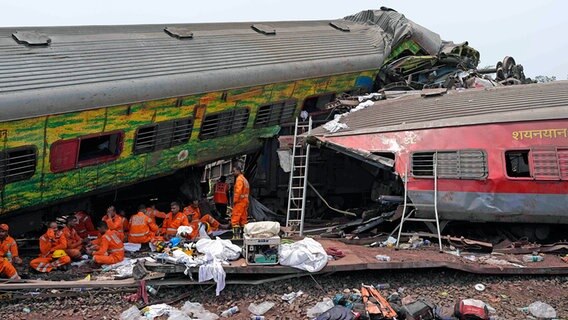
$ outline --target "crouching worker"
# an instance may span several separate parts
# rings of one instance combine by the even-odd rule
[[[228,228],[228,225],[223,225],[209,215],[206,215],[197,221],[193,221],[190,223],[188,228],[182,229],[178,235],[188,240],[192,241],[196,241],[203,238],[208,239],[210,238],[209,235],[212,232],[217,231],[221,228],[225,229]]]
[[[19,255],[16,241],[12,237],[8,235],[9,228],[7,224],[0,224],[0,276],[4,278],[15,279],[20,279],[18,274],[12,263],[18,264],[22,264],[22,261]]]
[[[78,223],[76,216],[69,216],[66,220],[66,225],[62,231],[67,241],[67,247],[65,251],[70,258],[77,260],[81,258],[82,243],[82,239],[79,235],[75,228]]]
[[[39,272],[50,272],[55,269],[62,268],[66,265],[71,263],[71,258],[67,255],[65,251],[67,248],[67,241],[65,236],[61,230],[58,230],[58,226],[56,222],[50,222],[48,225],[48,229],[45,234],[41,236],[39,240],[40,250],[40,256],[30,262],[30,266],[35,270]]]
[[[129,225],[128,241],[132,243],[139,243],[141,244],[148,243],[153,240],[155,234],[158,230],[158,226],[154,223],[150,217],[146,215],[146,209],[145,205],[140,205],[138,209],[138,213],[134,215],[130,218]]]
[[[117,263],[123,261],[125,252],[123,243],[118,232],[114,230],[109,230],[108,224],[103,221],[98,226],[98,230],[101,235],[99,238],[93,241],[94,246],[92,246],[87,249],[87,253],[92,254],[94,262],[101,265],[108,265]]]

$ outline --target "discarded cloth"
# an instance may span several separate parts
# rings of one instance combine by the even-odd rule
[[[182,307],[181,308],[182,311],[186,314],[194,318],[202,320],[215,320],[219,319],[219,316],[207,310],[199,303],[189,302],[191,301],[186,301]]]
[[[139,243],[134,243],[126,242],[128,243],[124,243],[124,250],[130,252],[136,252],[140,250],[142,245]]]
[[[337,260],[338,259],[345,257],[345,254],[340,250],[334,247],[330,247],[325,250],[327,254]]]
[[[307,237],[302,240],[291,244],[282,244],[280,248],[279,257],[280,264],[283,265],[292,267],[310,272],[317,272],[324,268],[328,260],[328,256],[325,250],[320,243],[310,238]]]
[[[260,222],[252,222],[245,225],[244,230],[245,235],[252,238],[268,238],[273,237],[278,235],[280,231],[280,223],[271,221],[264,221]]]
[[[207,239],[203,239],[199,240],[196,244],[196,248],[198,252],[205,254],[209,254],[213,257],[222,261],[231,261],[240,258],[242,250],[239,246],[235,245],[229,240],[223,240],[219,238],[214,239],[216,240]]]
[[[225,288],[225,282],[226,274],[224,270],[220,261],[216,259],[213,259],[206,264],[199,266],[199,282],[207,281],[213,279],[216,283],[216,296],[219,296],[221,291]]]

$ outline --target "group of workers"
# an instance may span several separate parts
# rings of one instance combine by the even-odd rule
[[[30,261],[30,267],[39,272],[50,272],[55,269],[66,269],[72,260],[82,260],[84,253],[92,257],[93,262],[100,265],[114,264],[123,260],[125,252],[124,247],[125,242],[145,244],[180,236],[192,241],[199,239],[202,232],[210,233],[228,227],[208,214],[202,215],[198,199],[192,199],[191,204],[183,209],[179,202],[171,202],[169,213],[161,212],[153,206],[148,207],[140,205],[136,213],[128,219],[122,214],[118,214],[115,207],[110,205],[96,229],[90,217],[84,210],[62,220],[49,222],[47,231],[39,238],[40,256]],[[231,223],[234,239],[240,239],[242,230],[247,221],[247,215],[249,200],[249,185],[240,168],[236,167],[232,170],[235,177]],[[0,277],[15,279],[20,278],[13,264],[22,265],[22,260],[19,256],[16,241],[8,235],[9,225],[0,224]],[[218,212],[222,215],[226,214],[229,188],[224,175],[214,186],[214,201]],[[156,218],[164,219],[161,228],[156,222]],[[185,231],[179,234],[178,229],[183,226]],[[93,241],[88,238],[97,236]]]

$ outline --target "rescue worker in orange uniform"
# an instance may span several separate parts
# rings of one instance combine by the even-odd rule
[[[166,213],[162,212],[157,209],[156,208],[155,204],[151,204],[147,209],[146,207],[146,215],[151,219],[153,223],[157,224],[156,222],[156,218],[165,219],[166,217]]]
[[[45,234],[41,236],[39,240],[40,250],[40,256],[30,262],[30,266],[37,271],[42,272],[50,272],[54,269],[60,268],[72,262],[71,259],[65,252],[67,248],[67,241],[65,236],[61,230],[59,230],[56,222],[50,222],[48,225],[48,229]]]
[[[101,234],[100,238],[93,241],[93,245],[87,249],[87,253],[92,254],[94,262],[101,265],[108,265],[117,263],[123,261],[125,252],[123,242],[118,231],[109,229],[108,224],[101,222],[98,226],[98,230]]]
[[[121,241],[124,241],[125,237],[124,229],[125,223],[125,218],[121,216],[116,213],[116,208],[112,205],[107,208],[107,212],[106,214],[102,219],[107,225],[109,229],[117,232],[119,237],[120,237]]]
[[[77,219],[77,225],[74,227],[78,234],[82,239],[86,239],[89,236],[98,236],[98,232],[94,226],[91,217],[86,212],[82,211],[75,212],[75,216]]]
[[[76,216],[69,216],[66,220],[66,225],[62,231],[67,241],[67,248],[65,251],[69,257],[76,260],[81,258],[82,242],[83,242],[81,238],[75,229],[75,226],[78,224]]]
[[[188,226],[189,224],[186,214],[180,211],[180,206],[178,202],[172,202],[170,206],[171,210],[166,216],[161,230],[161,234],[168,240],[173,237],[175,237],[177,233],[177,229],[181,226]]]
[[[12,263],[20,265],[22,264],[22,260],[19,256],[17,245],[16,241],[12,237],[8,235],[9,227],[7,224],[0,224],[0,276],[11,279],[21,279]]]
[[[248,214],[249,198],[250,189],[249,184],[247,180],[244,176],[241,167],[237,166],[233,168],[233,174],[235,177],[235,181],[233,197],[233,207],[231,219],[231,223],[233,230],[233,239],[241,239],[241,234],[245,224],[247,223]]]
[[[154,238],[155,234],[158,230],[158,226],[153,222],[151,218],[146,215],[146,206],[141,204],[138,208],[138,212],[130,218],[129,222],[129,226],[128,241],[132,243],[149,243]]]
[[[215,207],[221,218],[225,217],[227,211],[229,186],[226,182],[226,176],[221,176],[219,180],[215,184],[213,188],[214,192],[213,198],[215,205]]]
[[[189,206],[185,207],[183,211],[186,215],[188,219],[188,222],[197,221],[201,220],[201,212],[199,206],[199,200],[197,199],[191,199],[191,203]]]

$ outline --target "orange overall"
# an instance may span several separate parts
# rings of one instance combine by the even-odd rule
[[[243,227],[247,222],[250,189],[249,184],[247,180],[243,174],[239,174],[236,179],[234,189],[233,205],[233,209],[232,213],[231,220],[232,227]]]
[[[86,212],[82,211],[79,211],[75,213],[75,217],[77,218],[78,223],[75,227],[76,230],[79,236],[83,239],[87,238],[89,235],[93,236],[97,236],[99,233],[95,228],[91,219],[91,218]]]
[[[67,241],[67,249],[64,251],[73,259],[78,259],[81,257],[82,241],[81,237],[80,237],[75,229],[65,226],[62,231]]]
[[[161,232],[164,235],[168,237],[174,237],[177,233],[177,229],[181,226],[188,226],[189,222],[185,213],[181,211],[174,216],[172,212],[169,212],[164,220]]]
[[[95,262],[99,264],[104,265],[114,264],[120,262],[124,259],[124,245],[122,241],[118,232],[113,230],[107,230],[105,234],[101,236],[100,240],[99,249],[93,253],[93,258]]]
[[[197,208],[190,205],[190,206],[185,207],[183,211],[187,216],[188,220],[188,222],[196,221],[200,220],[201,216],[201,213],[199,207],[197,207]]]
[[[152,221],[152,219],[142,212],[139,212],[130,218],[129,226],[128,241],[132,243],[149,243],[154,237],[158,229],[157,225]]]
[[[3,240],[0,240],[0,276],[10,278],[10,279],[17,278],[18,274],[15,268],[12,264],[6,257],[7,253],[10,252],[12,256],[12,259],[18,257],[18,250],[16,242],[12,237],[8,236]]]
[[[156,209],[149,207],[147,208],[146,209],[146,215],[151,219],[153,223],[156,223],[156,218],[166,219],[167,214]]]
[[[61,232],[56,232],[52,229],[48,229],[46,233],[40,237],[39,241],[40,249],[40,256],[30,262],[30,266],[34,269],[40,272],[50,272],[54,269],[62,266],[71,263],[71,259],[69,256],[65,256],[55,259],[51,256],[55,250],[67,250],[67,241],[64,234]]]
[[[125,218],[117,214],[112,218],[108,218],[110,217],[107,215],[103,216],[102,221],[106,222],[107,225],[110,231],[111,230],[117,231],[119,237],[120,237],[121,241],[124,241],[125,237]]]

